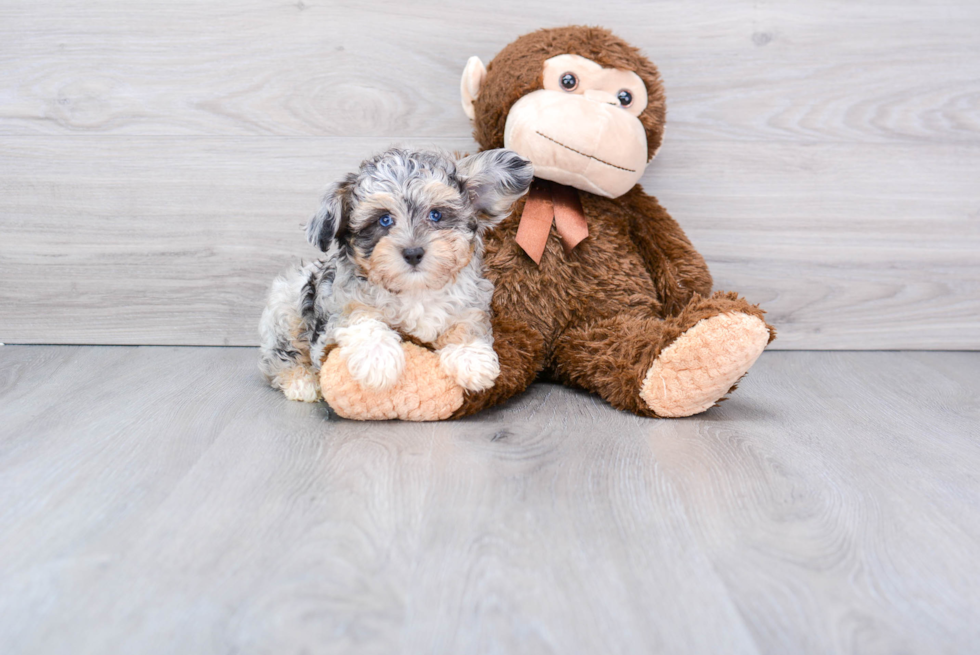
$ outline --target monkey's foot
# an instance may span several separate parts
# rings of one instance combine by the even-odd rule
[[[320,373],[320,387],[323,398],[340,417],[357,420],[378,420],[397,419],[415,421],[429,421],[447,419],[463,403],[463,390],[442,369],[438,355],[424,348],[408,342],[404,342],[405,367],[398,381],[392,386],[382,391],[369,390],[353,379],[337,347],[331,351],[323,363]]]
[[[707,410],[725,395],[756,361],[768,343],[770,334],[765,322],[757,317],[738,312],[729,312],[702,319],[663,350],[647,372],[640,391],[641,399],[660,417],[681,417],[690,416]]]

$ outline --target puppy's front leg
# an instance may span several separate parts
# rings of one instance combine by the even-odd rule
[[[442,368],[451,377],[463,388],[470,391],[481,391],[492,387],[500,372],[498,357],[493,348],[493,340],[488,317],[480,313],[467,320],[456,324],[440,336],[436,343]]]
[[[383,390],[389,388],[400,378],[405,366],[405,359],[400,337],[384,323],[376,319],[364,317],[353,320],[346,326],[337,329],[335,337],[340,356],[346,359],[348,369],[352,377],[365,387],[372,390]]]

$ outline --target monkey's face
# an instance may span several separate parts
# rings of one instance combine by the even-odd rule
[[[396,293],[425,289],[439,289],[453,281],[458,273],[470,262],[477,244],[478,224],[473,212],[469,211],[460,190],[439,181],[415,178],[401,190],[388,190],[369,193],[354,203],[351,212],[348,243],[353,262],[371,283]]]
[[[543,88],[522,96],[511,108],[506,121],[504,136],[505,147],[513,150],[532,161],[537,176],[607,197],[618,197],[634,186],[643,174],[647,161],[646,132],[638,117],[647,106],[646,87],[638,75],[631,71],[605,68],[579,55],[563,54],[546,60],[543,69]]]

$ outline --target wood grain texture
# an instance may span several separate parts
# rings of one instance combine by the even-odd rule
[[[696,419],[651,420],[620,413],[586,394],[540,383],[516,401],[469,420],[439,424],[357,423],[335,419],[320,405],[289,403],[259,380],[252,348],[0,347],[0,631],[4,653],[331,653],[628,653],[970,653],[980,637],[980,566],[975,555],[980,533],[980,353],[766,353],[732,399]]]
[[[328,149],[316,138],[255,137],[231,143],[220,137],[77,137],[69,139],[10,137],[0,155],[0,168],[9,171],[0,185],[0,280],[0,341],[11,343],[146,343],[249,345],[257,343],[257,323],[271,278],[290,261],[317,253],[305,243],[301,228],[325,185],[356,164],[362,154],[386,147],[383,139],[331,139]],[[970,215],[977,197],[974,171],[980,168],[980,148],[945,146],[942,154],[926,157],[915,146],[766,144],[748,152],[738,143],[684,144],[666,147],[642,181],[682,223],[713,269],[717,288],[737,290],[764,306],[781,334],[774,348],[899,348],[970,349],[980,345],[980,222]],[[466,149],[469,141],[441,139],[407,143]],[[931,170],[934,177],[922,181],[921,169]],[[822,190],[832,180],[836,192]]]
[[[684,226],[713,269],[719,288],[738,290],[767,309],[780,334],[775,349],[975,349],[980,347],[980,191],[974,172],[980,162],[980,8],[975,2],[707,2],[517,3],[497,3],[492,11],[469,2],[277,3],[243,0],[232,3],[63,1],[41,5],[17,0],[0,5],[0,342],[252,345],[265,290],[275,272],[293,257],[312,255],[298,231],[325,185],[370,153],[396,142],[470,149],[475,146],[458,103],[458,73],[471,53],[487,59],[524,29],[575,22],[607,25],[646,51],[661,66],[668,92],[669,122],[665,147],[642,181]]]
[[[980,636],[980,572],[975,554],[980,528],[980,487],[976,475],[980,446],[980,353],[773,353],[749,376],[733,398],[699,422],[695,436],[669,422],[651,443],[656,459],[669,476],[694,531],[743,616],[751,616],[750,631],[764,652],[969,653]]]
[[[936,3],[823,1],[761,2],[711,0],[703,3],[616,1],[601,4],[504,0],[489,11],[482,5],[464,2],[414,2],[410,8],[391,0],[370,3],[237,1],[233,3],[61,1],[42,6],[20,0],[0,6],[0,134],[306,135],[310,136],[467,137],[470,129],[458,105],[458,80],[468,56],[476,54],[486,61],[525,29],[572,24],[604,24],[646,51],[662,69],[668,91],[671,139],[707,139],[892,142],[979,142],[980,133],[977,27],[980,15],[975,3],[951,0]]]

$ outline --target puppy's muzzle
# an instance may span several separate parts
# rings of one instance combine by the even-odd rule
[[[404,249],[402,253],[404,258],[407,263],[414,267],[419,265],[423,258],[425,253],[424,247],[414,247],[410,248]]]

